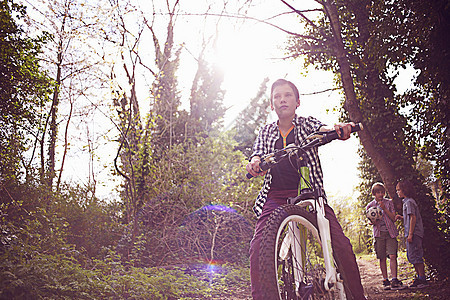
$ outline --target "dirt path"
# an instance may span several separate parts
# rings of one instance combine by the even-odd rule
[[[450,299],[450,286],[447,281],[443,282],[436,282],[430,283],[430,286],[426,288],[418,290],[412,290],[407,288],[402,290],[384,290],[382,286],[382,278],[378,263],[375,257],[366,257],[362,258],[358,256],[357,261],[360,271],[361,279],[366,295],[369,300],[382,299]],[[399,260],[399,279],[403,281],[403,285],[407,286],[411,283],[414,273],[408,272],[405,271],[405,267],[408,263],[400,259]]]
[[[393,291],[394,290],[384,290],[382,286],[382,278],[377,259],[373,256],[369,255],[362,256],[357,256],[357,262],[360,270],[361,280],[368,300],[395,299],[399,300],[408,299],[423,299],[450,300],[450,284],[448,281],[438,282],[432,282],[429,287],[423,289],[417,290],[406,289]],[[408,286],[411,282],[414,276],[414,272],[409,264],[405,259],[399,258],[399,279],[402,280],[404,285]],[[250,289],[249,285],[245,290],[239,291],[235,291],[235,297],[217,298],[213,299],[242,300],[251,300]]]
[[[359,258],[358,257],[357,261],[360,271],[361,279],[365,292],[366,296],[370,299],[403,299],[408,297],[409,290],[399,290],[395,291],[389,290],[387,291],[383,289],[382,284],[382,279],[381,272],[377,264],[375,259]],[[408,282],[403,282],[404,286],[408,284]]]

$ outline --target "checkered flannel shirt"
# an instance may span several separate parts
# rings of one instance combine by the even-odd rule
[[[254,156],[262,157],[263,155],[274,152],[276,142],[281,136],[278,127],[278,122],[275,122],[262,127],[256,140],[253,146],[253,152],[250,159]],[[309,135],[314,132],[318,131],[321,127],[326,125],[312,117],[307,117],[307,118],[296,115],[293,121],[294,125],[294,135],[296,144],[300,144]],[[318,149],[316,147],[307,151],[307,165],[310,171],[310,180],[313,185],[315,190],[321,195],[325,196],[323,185],[323,175],[318,154]],[[261,215],[263,207],[270,189],[272,181],[272,176],[269,168],[269,170],[265,176],[263,185],[256,199],[253,209],[257,217]]]
[[[383,213],[382,217],[385,223],[391,238],[395,238],[399,235],[398,230],[394,222],[389,217],[386,213]],[[383,200],[382,200],[385,204],[386,208],[395,215],[395,209],[393,201],[389,199],[383,198]],[[379,222],[375,224],[373,224],[373,233],[374,237],[380,237],[381,235],[380,225]],[[378,206],[377,201],[373,199],[366,207],[366,211],[371,207]]]

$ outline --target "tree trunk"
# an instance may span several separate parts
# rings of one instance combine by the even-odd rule
[[[57,116],[59,101],[59,92],[61,72],[60,64],[58,64],[57,76],[56,81],[56,85],[53,96],[52,106],[50,112],[51,119],[50,120],[50,125],[49,127],[50,131],[48,151],[49,158],[48,159],[47,182],[49,189],[52,189],[53,180],[55,176],[55,152],[57,136]]]
[[[55,154],[56,150],[57,130],[57,117],[59,102],[59,92],[62,85],[61,78],[62,73],[63,53],[63,39],[61,35],[59,42],[57,53],[57,59],[56,63],[57,71],[55,82],[55,87],[53,95],[53,99],[50,114],[50,125],[49,127],[50,131],[48,153],[49,157],[48,159],[48,163],[47,184],[50,190],[52,189],[53,181],[56,175],[55,170]],[[65,30],[66,16],[64,16],[61,27],[62,34]]]
[[[344,109],[348,112],[351,120],[355,122],[361,122],[364,126],[365,121],[361,110],[359,106],[359,102],[356,96],[350,66],[342,40],[339,19],[336,7],[330,0],[324,1],[324,6],[330,20],[335,40],[335,53],[338,64],[345,95]],[[395,182],[398,180],[392,167],[381,152],[376,149],[374,141],[370,132],[370,128],[366,128],[358,133],[360,140],[365,150],[373,162],[383,180],[388,193],[392,199],[396,198]]]
[[[62,177],[63,167],[64,169],[65,160],[67,155],[68,145],[68,130],[72,115],[73,109],[73,103],[71,100],[70,105],[70,109],[68,118],[65,129],[64,146],[64,150],[62,158],[61,167],[59,173],[57,182],[56,187],[56,191],[59,192],[60,190],[60,186]]]

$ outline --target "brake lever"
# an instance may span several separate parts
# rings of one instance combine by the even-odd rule
[[[309,140],[319,139],[323,138],[323,137],[326,132],[322,132],[316,131],[318,132],[314,132],[305,138],[307,139],[305,140],[311,141]]]
[[[292,143],[288,145],[283,149],[286,153],[290,153],[295,151],[298,150],[298,146],[293,143]]]
[[[295,151],[297,147],[296,148],[295,144],[291,144],[286,147],[282,149],[280,149],[272,153],[266,155],[261,158],[261,162],[259,165],[261,172],[263,172],[269,169],[272,165],[277,163],[281,160],[288,156],[294,151]],[[246,176],[249,179],[253,177],[250,173],[247,173]]]

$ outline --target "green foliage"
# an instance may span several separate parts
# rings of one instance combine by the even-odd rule
[[[53,208],[54,212],[61,220],[60,228],[57,230],[64,230],[67,243],[75,245],[77,250],[84,253],[89,258],[102,256],[105,248],[110,248],[114,247],[122,234],[122,227],[118,222],[119,207],[117,203],[101,201],[92,195],[91,189],[80,187],[71,187],[66,185],[59,194],[55,195]]]
[[[201,299],[215,297],[219,296],[224,297],[231,296],[234,290],[245,289],[249,283],[249,272],[247,268],[241,268],[231,265],[225,265],[212,267],[207,265],[205,268],[175,267],[170,269],[158,268],[137,268],[133,267],[127,270],[123,270],[110,275],[104,277],[114,292],[105,295],[113,296],[119,299]]]
[[[158,72],[153,82],[151,91],[153,98],[153,106],[150,112],[151,117],[154,121],[155,125],[151,136],[153,145],[157,146],[157,150],[162,149],[156,152],[164,151],[169,148],[174,144],[181,142],[185,136],[185,130],[184,126],[187,121],[179,111],[179,107],[181,103],[179,92],[177,86],[177,80],[176,73],[178,69],[181,49],[175,50],[173,38],[173,22],[171,17],[169,21],[167,37],[163,47],[158,40],[154,32],[153,39],[155,47],[155,61],[158,68]]]
[[[447,0],[432,1],[429,5],[417,0],[404,0],[397,3],[407,12],[409,21],[402,25],[410,38],[407,43],[414,45],[411,48],[420,50],[414,52],[411,62],[415,69],[420,71],[415,79],[415,86],[406,93],[400,100],[400,105],[407,107],[411,112],[411,118],[417,129],[415,138],[418,142],[422,156],[436,163],[435,175],[441,182],[441,201],[445,202],[449,200],[450,172],[448,167],[450,158],[449,148],[449,119],[450,105],[449,101],[450,93],[450,55],[448,50],[450,46],[450,7]],[[450,216],[449,211],[446,216]]]
[[[270,99],[265,98],[267,87],[268,78],[265,78],[261,85],[257,95],[251,100],[249,105],[240,113],[234,123],[233,129],[235,132],[234,138],[239,145],[235,148],[239,150],[247,157],[251,156],[252,150],[253,143],[256,139],[259,129],[266,124],[268,116],[267,108],[270,106]]]
[[[11,257],[15,252],[8,252],[9,255],[3,255],[2,260],[0,294],[0,299],[34,299],[38,298],[53,299],[97,299],[102,295],[102,291],[108,290],[109,286],[103,282],[96,280],[95,272],[80,267],[73,258],[63,255],[50,255],[42,253],[35,253],[31,258],[18,260]]]
[[[128,260],[109,249],[116,243],[115,238],[120,229],[111,217],[120,210],[113,205],[106,205],[89,195],[91,190],[84,188],[72,188],[65,186],[63,195],[46,195],[54,204],[50,205],[48,210],[39,207],[39,197],[42,193],[29,187],[26,195],[29,203],[25,204],[20,197],[26,197],[11,190],[9,200],[2,197],[0,232],[0,299],[122,299],[180,299],[207,298],[216,295],[231,295],[234,289],[245,289],[249,285],[248,269],[229,265],[210,267],[194,268],[185,262],[193,260],[182,260],[184,266],[165,268],[132,267],[136,262]]]
[[[112,275],[106,277],[108,283],[115,292],[114,294],[120,299],[179,299],[185,296],[201,297],[210,291],[208,287],[203,284],[196,277],[184,274],[183,270],[167,270],[155,268],[136,268],[132,267],[127,271]]]
[[[350,240],[353,247],[353,251],[356,253],[364,253],[371,250],[372,241],[371,238],[372,235],[371,226],[368,225],[367,218],[365,215],[365,207],[362,207],[360,202],[349,197],[329,197],[329,201],[342,227],[345,234]]]
[[[39,110],[48,99],[50,82],[48,78],[39,68],[38,57],[41,45],[45,40],[45,36],[34,39],[25,36],[25,32],[18,24],[19,20],[24,18],[25,8],[9,0],[1,0],[0,5],[0,58],[0,177],[4,180],[16,180],[20,173],[20,163],[23,156],[23,152],[27,149],[28,143],[27,137],[30,132],[35,132],[35,127],[39,125]]]
[[[215,268],[216,272],[208,267],[201,269],[193,269],[189,267],[167,269],[159,268],[143,268],[129,267],[121,262],[120,256],[111,251],[101,260],[93,260],[84,266],[80,262],[80,254],[72,247],[61,248],[60,253],[52,254],[42,251],[38,245],[32,245],[20,237],[17,230],[24,233],[24,228],[16,229],[14,234],[6,236],[5,232],[12,229],[12,225],[6,226],[2,225],[2,242],[0,254],[0,299],[112,299],[180,299],[207,298],[213,295],[227,295],[230,288],[237,289],[244,289],[249,283],[248,269],[231,266],[223,266]]]
[[[223,104],[223,100],[225,92],[221,87],[224,78],[224,74],[217,66],[208,64],[204,59],[200,58],[198,61],[198,68],[194,81],[192,89],[191,87],[189,122],[187,130],[187,136],[190,138],[195,138],[195,135],[201,134],[207,136],[214,130],[220,129],[222,125],[222,121],[226,110]]]
[[[93,261],[93,265],[89,268],[82,267],[69,253],[56,255],[45,254],[34,251],[34,256],[18,258],[18,253],[11,251],[2,254],[2,262],[0,270],[0,299],[35,299],[40,298],[51,299],[177,299],[205,298],[213,294],[223,294],[223,288],[243,281],[242,276],[238,277],[235,271],[223,274],[219,273],[212,276],[207,274],[208,280],[202,280],[202,275],[197,273],[192,275],[186,273],[186,269],[176,269],[169,270],[158,268],[144,268],[126,267],[116,260]],[[244,283],[248,285],[248,280]]]
[[[132,255],[138,265],[147,264],[153,265],[167,261],[185,259],[189,257],[211,260],[212,236],[218,237],[213,255],[213,259],[240,261],[248,256],[248,246],[249,230],[253,216],[251,209],[258,189],[258,182],[245,180],[245,159],[241,153],[234,151],[235,142],[227,134],[223,134],[218,137],[212,137],[174,146],[163,158],[154,164],[145,180],[152,183],[148,190],[149,199],[139,213],[140,233],[135,245]],[[202,237],[202,242],[198,247],[201,251],[191,248],[180,247],[179,240],[184,239],[182,226],[186,226],[186,221],[189,215],[203,207],[212,205],[221,205],[236,210],[236,216],[207,214],[211,218],[203,223],[203,229],[195,233],[197,238]],[[228,236],[226,228],[230,227],[229,218],[242,221],[239,226],[245,226],[238,231],[233,231],[233,236]],[[218,245],[223,245],[228,239],[238,253],[233,257]],[[120,243],[121,251],[125,251],[132,241],[130,230]],[[213,234],[217,225],[220,231]]]

